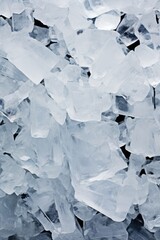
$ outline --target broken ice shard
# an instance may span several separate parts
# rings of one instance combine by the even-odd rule
[[[42,80],[50,71],[56,64],[58,60],[57,56],[52,52],[46,48],[37,41],[21,33],[12,33],[7,40],[3,44],[3,49],[7,54],[8,59],[22,72],[31,80],[36,84],[39,84]],[[15,48],[17,49],[15,52]]]

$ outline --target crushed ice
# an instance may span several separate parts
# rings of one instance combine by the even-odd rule
[[[0,0],[0,240],[100,240],[104,239],[109,240],[115,239],[120,240],[145,240],[160,239],[160,61],[160,24],[160,0],[154,0],[120,0],[116,1],[100,0]]]

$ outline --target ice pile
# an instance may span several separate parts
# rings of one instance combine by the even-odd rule
[[[128,240],[160,240],[160,52],[160,0],[23,0],[0,0],[0,240]]]

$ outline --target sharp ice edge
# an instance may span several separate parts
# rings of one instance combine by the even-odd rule
[[[72,0],[0,0],[0,180],[0,240],[90,240],[115,239],[122,240],[133,239],[160,240],[160,191],[159,187],[160,181],[160,72],[159,55],[160,43],[159,39],[160,5],[160,0],[145,1],[139,0],[134,1]]]

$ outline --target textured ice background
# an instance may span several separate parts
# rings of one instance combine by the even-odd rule
[[[0,0],[0,240],[143,240],[160,240],[160,53],[160,0]]]

